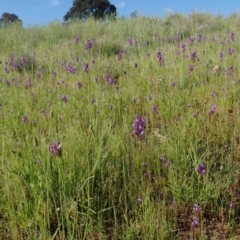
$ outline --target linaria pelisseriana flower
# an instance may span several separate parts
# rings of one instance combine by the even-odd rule
[[[61,150],[61,145],[59,141],[56,142],[52,145],[49,147],[49,150],[51,154],[55,155],[59,155]]]
[[[193,228],[197,228],[199,225],[199,221],[197,217],[194,217],[192,222],[191,225]]]
[[[143,117],[139,116],[136,116],[133,126],[133,134],[139,137],[142,137],[144,134],[144,127],[146,123],[146,121]]]
[[[200,163],[196,168],[195,170],[201,175],[204,175],[206,172],[206,168],[204,164],[205,163]]]
[[[61,98],[62,101],[66,103],[68,100],[67,96],[66,95],[62,95]]]

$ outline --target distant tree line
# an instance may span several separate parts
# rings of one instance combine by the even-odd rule
[[[22,20],[20,20],[18,16],[15,14],[13,14],[5,12],[6,13],[3,13],[0,19],[0,27],[5,27],[12,24],[13,23],[18,23],[22,24]]]
[[[90,17],[94,17],[94,19],[102,19],[106,17],[116,17],[117,13],[117,11],[116,7],[107,0],[73,0],[73,5],[69,10],[64,17],[64,20],[67,21],[75,19],[86,19]]]
[[[116,6],[112,4],[107,0],[73,0],[73,5],[65,15],[63,18],[65,22],[66,21],[67,21],[79,19],[83,19],[84,20],[90,17],[92,17],[95,19],[103,19],[107,17],[115,18],[117,14],[117,10]],[[0,19],[0,27],[5,27],[10,25],[13,23],[18,23],[22,24],[22,20],[15,14],[4,12],[6,13],[3,13]]]

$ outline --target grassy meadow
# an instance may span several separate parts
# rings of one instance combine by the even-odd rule
[[[207,13],[193,13],[188,16],[177,14],[167,16],[162,19],[140,16],[112,21],[96,21],[92,19],[66,24],[55,22],[43,27],[34,26],[26,28],[15,25],[0,29],[0,59],[1,63],[0,90],[0,239],[54,239],[58,240],[89,239],[163,240],[178,239],[240,239],[240,191],[239,187],[240,165],[240,15],[234,14],[224,18],[220,15],[213,16]]]

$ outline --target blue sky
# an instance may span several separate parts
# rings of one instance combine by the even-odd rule
[[[110,0],[110,2],[116,6],[118,11],[118,16],[128,16],[136,10],[139,14],[143,14],[147,16],[155,16],[162,17],[167,14],[177,12],[187,14],[193,11],[201,11],[208,12],[214,14],[220,13],[225,16],[226,16],[234,12],[240,13],[240,5],[239,0],[177,0]],[[62,21],[63,17],[72,5],[73,0],[4,0],[0,0],[0,8],[1,10],[0,15],[5,12],[12,13],[16,14],[24,23],[25,26],[32,25],[40,25],[47,24],[52,21],[57,20]]]

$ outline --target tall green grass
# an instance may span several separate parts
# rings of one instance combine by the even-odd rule
[[[44,27],[21,28],[14,25],[0,29],[0,60],[2,69],[0,79],[0,147],[0,239],[197,239],[237,239],[239,235],[239,130],[239,27],[240,17],[236,13],[224,19],[221,15],[213,16],[206,13],[192,13],[188,17],[181,14],[170,15],[162,19],[140,16],[126,20],[120,19],[109,22],[99,22],[89,19],[83,22],[73,22],[68,24],[52,23]],[[133,135],[133,124],[138,115],[146,120],[143,136]],[[49,150],[59,140],[61,149],[54,154]],[[199,164],[204,164],[205,172],[197,171]],[[84,71],[84,64],[89,64],[89,71]],[[106,74],[114,81],[108,83]],[[91,47],[86,48],[87,41],[91,42]],[[218,71],[211,70],[218,65]],[[162,55],[161,61],[156,57]]]

